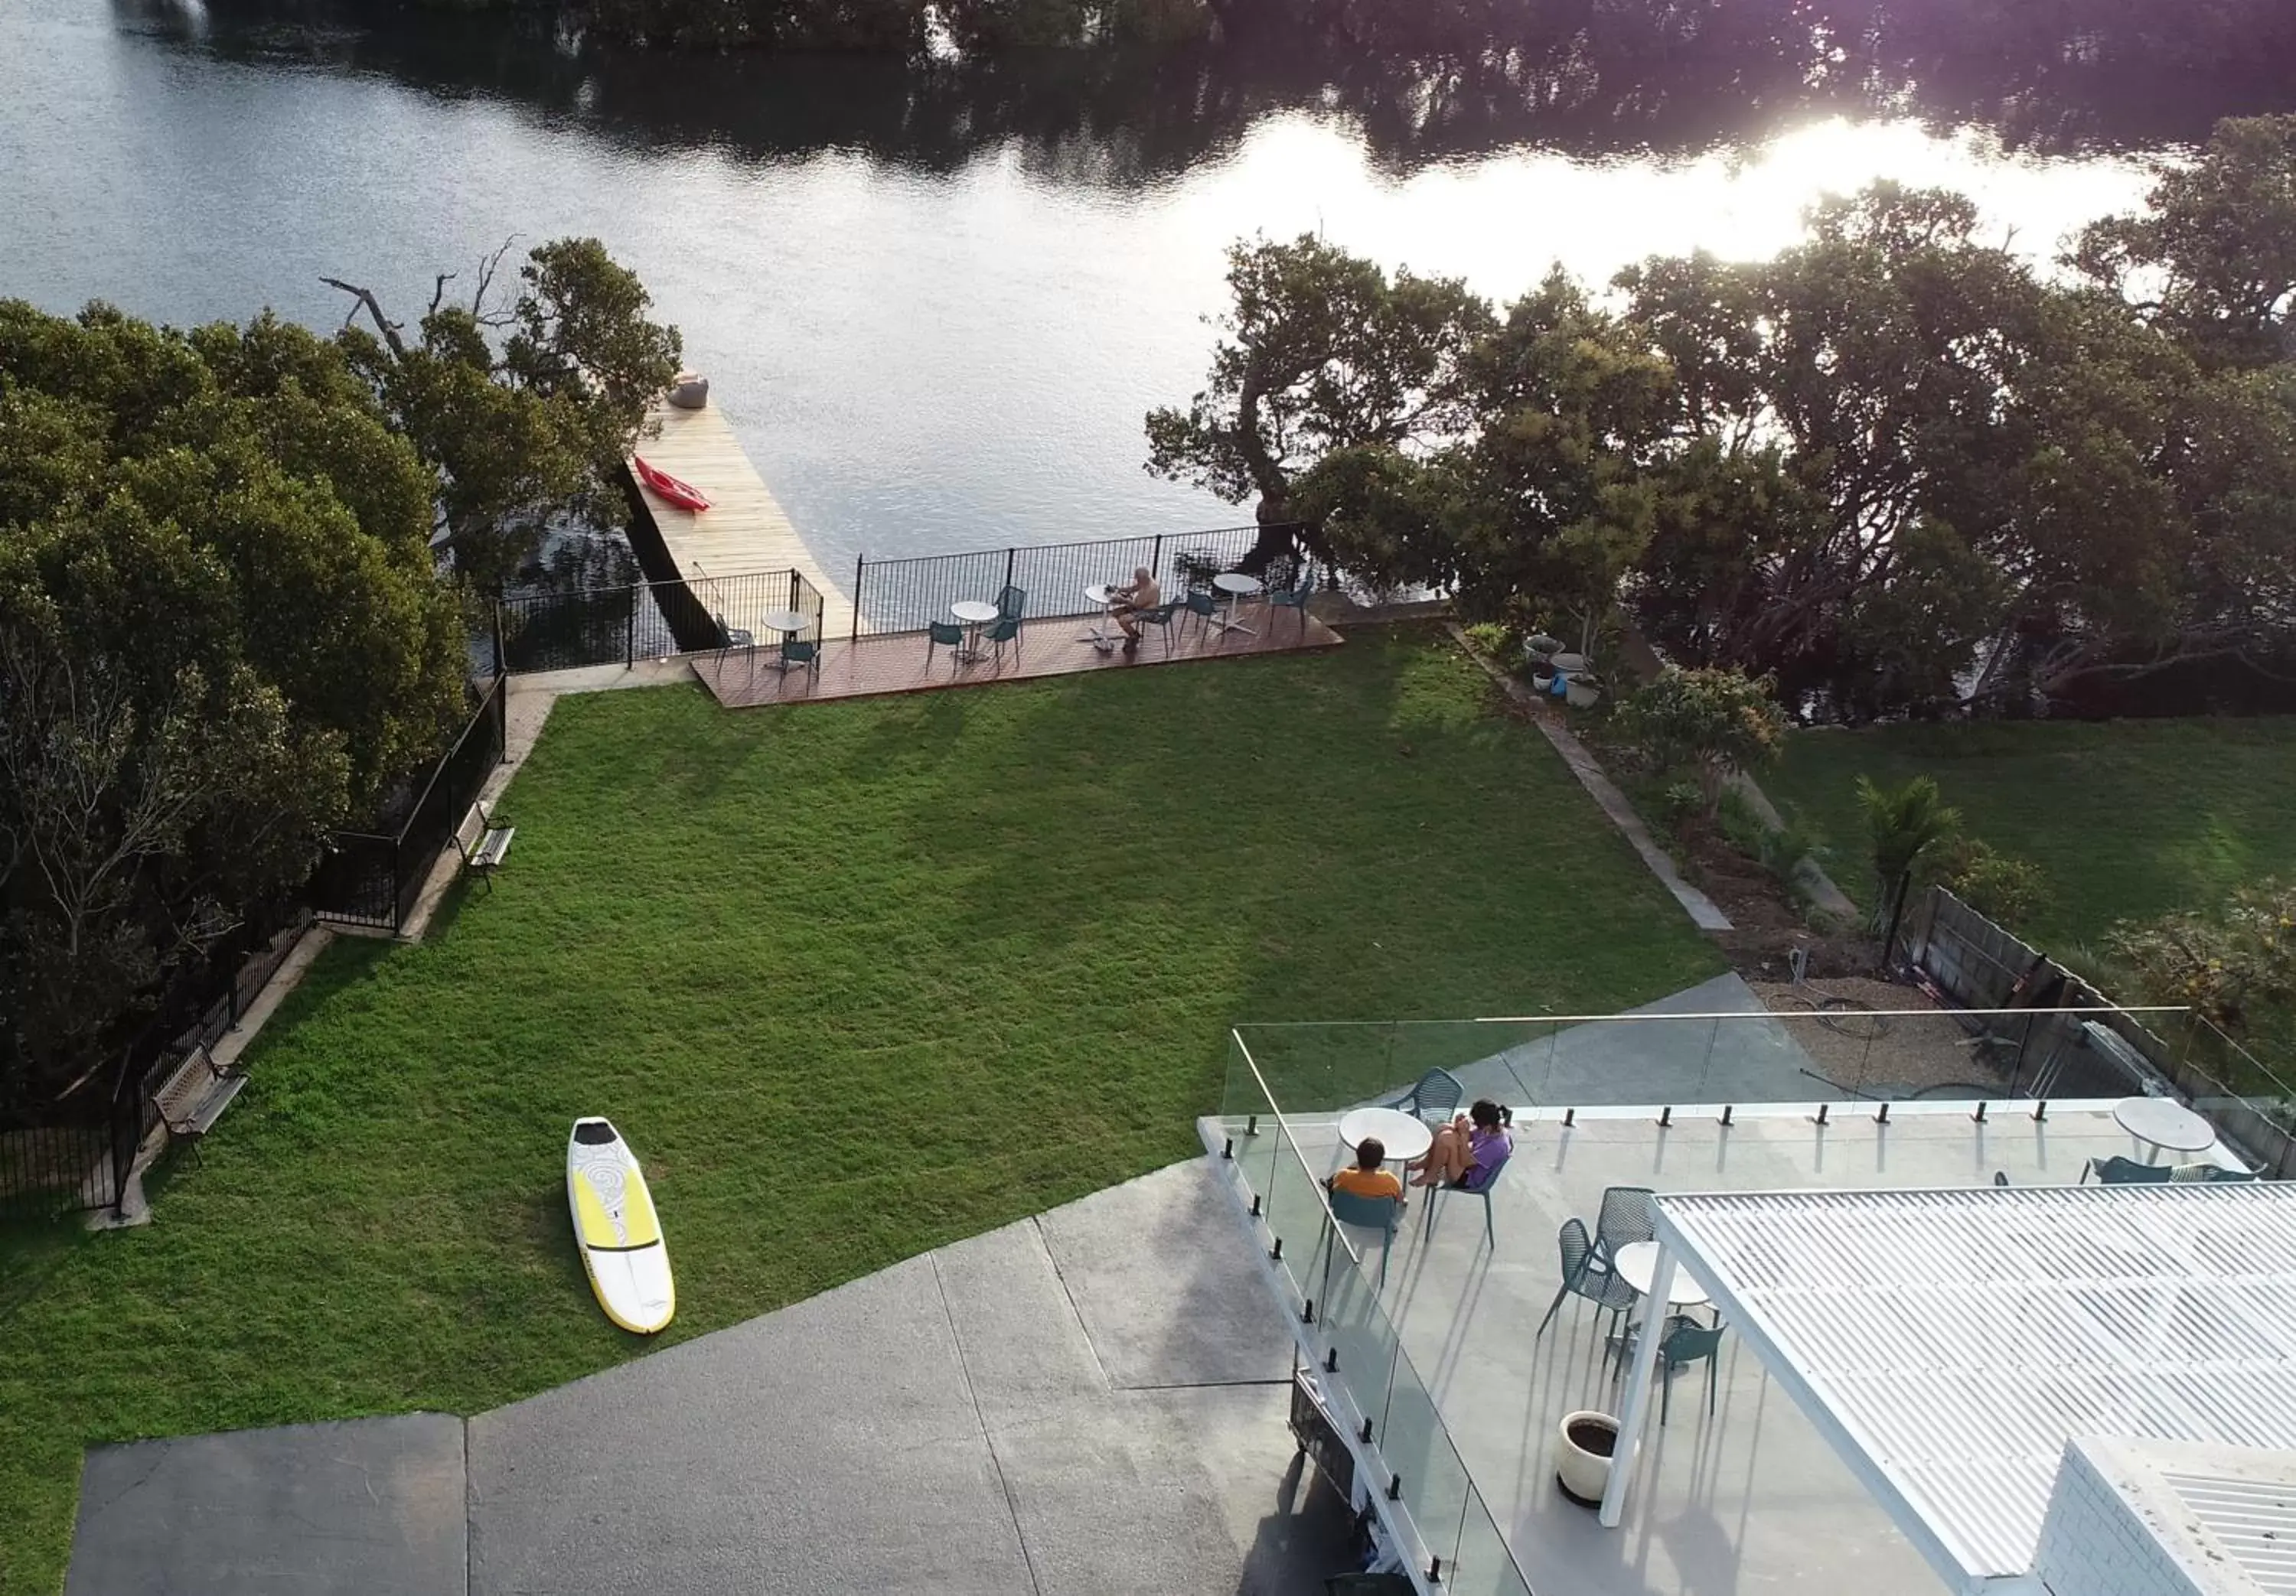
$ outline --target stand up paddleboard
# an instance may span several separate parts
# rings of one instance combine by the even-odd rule
[[[620,1328],[640,1333],[658,1332],[670,1322],[675,1310],[674,1285],[659,1222],[639,1165],[614,1126],[604,1117],[585,1117],[575,1121],[568,1148],[567,1188],[578,1246],[595,1296],[609,1318]]]

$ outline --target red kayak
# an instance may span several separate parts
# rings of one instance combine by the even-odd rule
[[[695,512],[706,510],[710,507],[710,501],[691,485],[652,466],[639,457],[632,456],[632,466],[641,483],[677,508]]]

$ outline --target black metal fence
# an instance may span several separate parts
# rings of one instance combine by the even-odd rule
[[[949,622],[952,604],[967,600],[995,603],[1003,589],[1015,586],[1027,593],[1025,614],[1032,618],[1091,615],[1103,607],[1085,595],[1087,586],[1128,584],[1137,569],[1147,569],[1170,597],[1209,585],[1213,576],[1234,569],[1261,577],[1275,560],[1292,558],[1300,528],[1251,526],[1051,545],[1033,545],[910,559],[872,561],[864,556],[856,561],[852,637],[923,630],[929,622]]]
[[[504,754],[507,733],[507,678],[497,675],[460,736],[434,768],[406,820],[394,835],[348,832],[334,834],[310,882],[309,896],[316,915],[323,921],[397,931],[404,925],[436,861]]]
[[[47,1123],[0,1130],[0,1212],[24,1215],[117,1207],[140,1148],[160,1127],[159,1095],[163,1087],[202,1050],[211,1048],[241,1022],[313,921],[308,908],[298,908],[268,936],[246,927],[233,934],[170,993],[160,1016],[123,1053],[107,1091],[92,1090],[83,1102],[65,1102],[44,1116]]]
[[[811,618],[795,635],[819,641],[824,602],[821,593],[793,569],[718,577],[695,572],[684,579],[504,598],[495,607],[494,656],[496,674],[519,674],[609,665],[632,666],[641,660],[724,648],[744,634],[763,637],[766,617],[787,611]]]

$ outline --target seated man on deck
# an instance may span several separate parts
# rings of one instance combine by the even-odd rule
[[[1142,634],[1133,616],[1141,611],[1157,608],[1161,604],[1160,591],[1148,568],[1136,568],[1133,582],[1127,586],[1110,588],[1108,612],[1126,635],[1124,652],[1130,653],[1137,650]]]

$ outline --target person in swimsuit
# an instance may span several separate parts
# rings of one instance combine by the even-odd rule
[[[1161,602],[1160,588],[1147,568],[1136,568],[1133,582],[1128,585],[1111,589],[1108,612],[1126,635],[1125,652],[1136,651],[1141,637],[1139,627],[1134,618],[1138,612],[1157,608]]]
[[[1414,1175],[1411,1184],[1419,1188],[1447,1184],[1472,1191],[1480,1190],[1489,1183],[1512,1153],[1511,1110],[1489,1100],[1479,1100],[1450,1124],[1437,1130],[1428,1155],[1406,1166]]]

